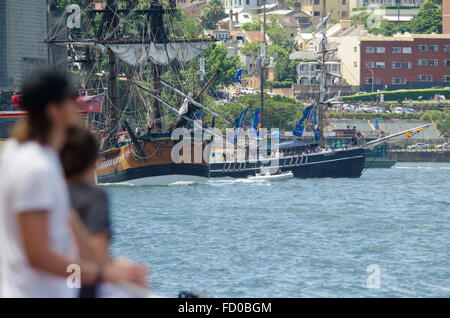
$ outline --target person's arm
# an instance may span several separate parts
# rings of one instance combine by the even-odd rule
[[[97,256],[106,262],[110,259],[109,252],[109,245],[111,237],[111,226],[109,208],[108,199],[106,193],[98,188],[91,189],[95,193],[89,205],[85,207],[83,223],[87,230],[86,235],[87,233],[90,246],[94,249]],[[81,218],[78,219],[82,222]]]
[[[88,284],[94,283],[99,280],[100,269],[102,266],[93,261],[75,260],[71,260],[53,251],[49,239],[49,217],[47,210],[37,210],[18,213],[18,224],[22,239],[26,256],[31,266],[44,272],[61,277],[68,277],[67,267],[72,264],[79,264],[82,273],[80,278],[83,283]],[[147,286],[146,275],[147,277],[147,271],[145,267],[125,260],[118,260],[103,266],[102,281],[116,283],[126,281],[145,287]]]
[[[102,264],[106,264],[109,260],[108,254],[106,251],[106,257],[104,250],[98,248],[98,244],[92,241],[92,237],[88,232],[86,228],[78,214],[74,210],[70,216],[70,224],[76,240],[80,255],[81,259],[93,261]]]

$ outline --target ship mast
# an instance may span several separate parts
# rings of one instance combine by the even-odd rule
[[[166,33],[164,29],[163,20],[163,15],[165,12],[158,0],[154,0],[151,5],[152,14],[150,20],[150,37],[152,41],[160,43],[168,43],[168,38]],[[157,96],[161,96],[161,81],[160,77],[161,73],[161,66],[155,62],[153,65],[153,84],[154,90]],[[154,111],[155,126],[158,132],[162,131],[161,109],[161,105],[159,99],[154,99],[153,107]],[[172,7],[173,3],[171,0],[170,4]]]
[[[325,10],[324,12],[324,16],[322,20],[322,40],[321,44],[322,52],[321,51],[322,57],[322,67],[320,81],[319,102],[317,106],[318,107],[319,117],[320,147],[323,148],[325,144],[324,135],[324,119],[325,109],[324,111],[325,103],[325,99],[327,87],[326,77],[327,77],[326,65],[327,59],[327,54],[328,52],[326,47],[327,43],[327,36],[326,32],[327,28],[327,23],[330,18],[332,12],[325,16]]]
[[[264,1],[263,10],[263,19],[262,32],[263,34],[261,43],[260,56],[260,94],[261,116],[261,122],[260,120],[261,127],[263,127],[264,117],[264,84],[265,80],[264,75],[265,72],[266,54],[265,38],[266,34],[266,0],[262,0]]]

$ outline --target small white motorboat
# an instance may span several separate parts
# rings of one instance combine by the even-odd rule
[[[258,175],[248,177],[249,180],[253,180],[272,181],[281,181],[291,179],[294,177],[293,173],[290,171],[287,172],[278,174],[256,174]]]

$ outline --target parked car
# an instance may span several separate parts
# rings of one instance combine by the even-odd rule
[[[404,111],[403,107],[397,107],[393,109],[393,113],[397,114],[401,114],[405,112]]]
[[[443,150],[445,149],[448,150],[449,148],[449,143],[445,143],[441,145],[437,145],[433,148]]]
[[[430,146],[428,144],[422,143],[418,143],[407,147],[407,149],[430,149]]]

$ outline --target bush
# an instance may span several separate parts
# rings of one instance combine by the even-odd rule
[[[268,87],[273,88],[288,88],[292,86],[293,82],[288,80],[286,81],[268,81],[267,83]]]

